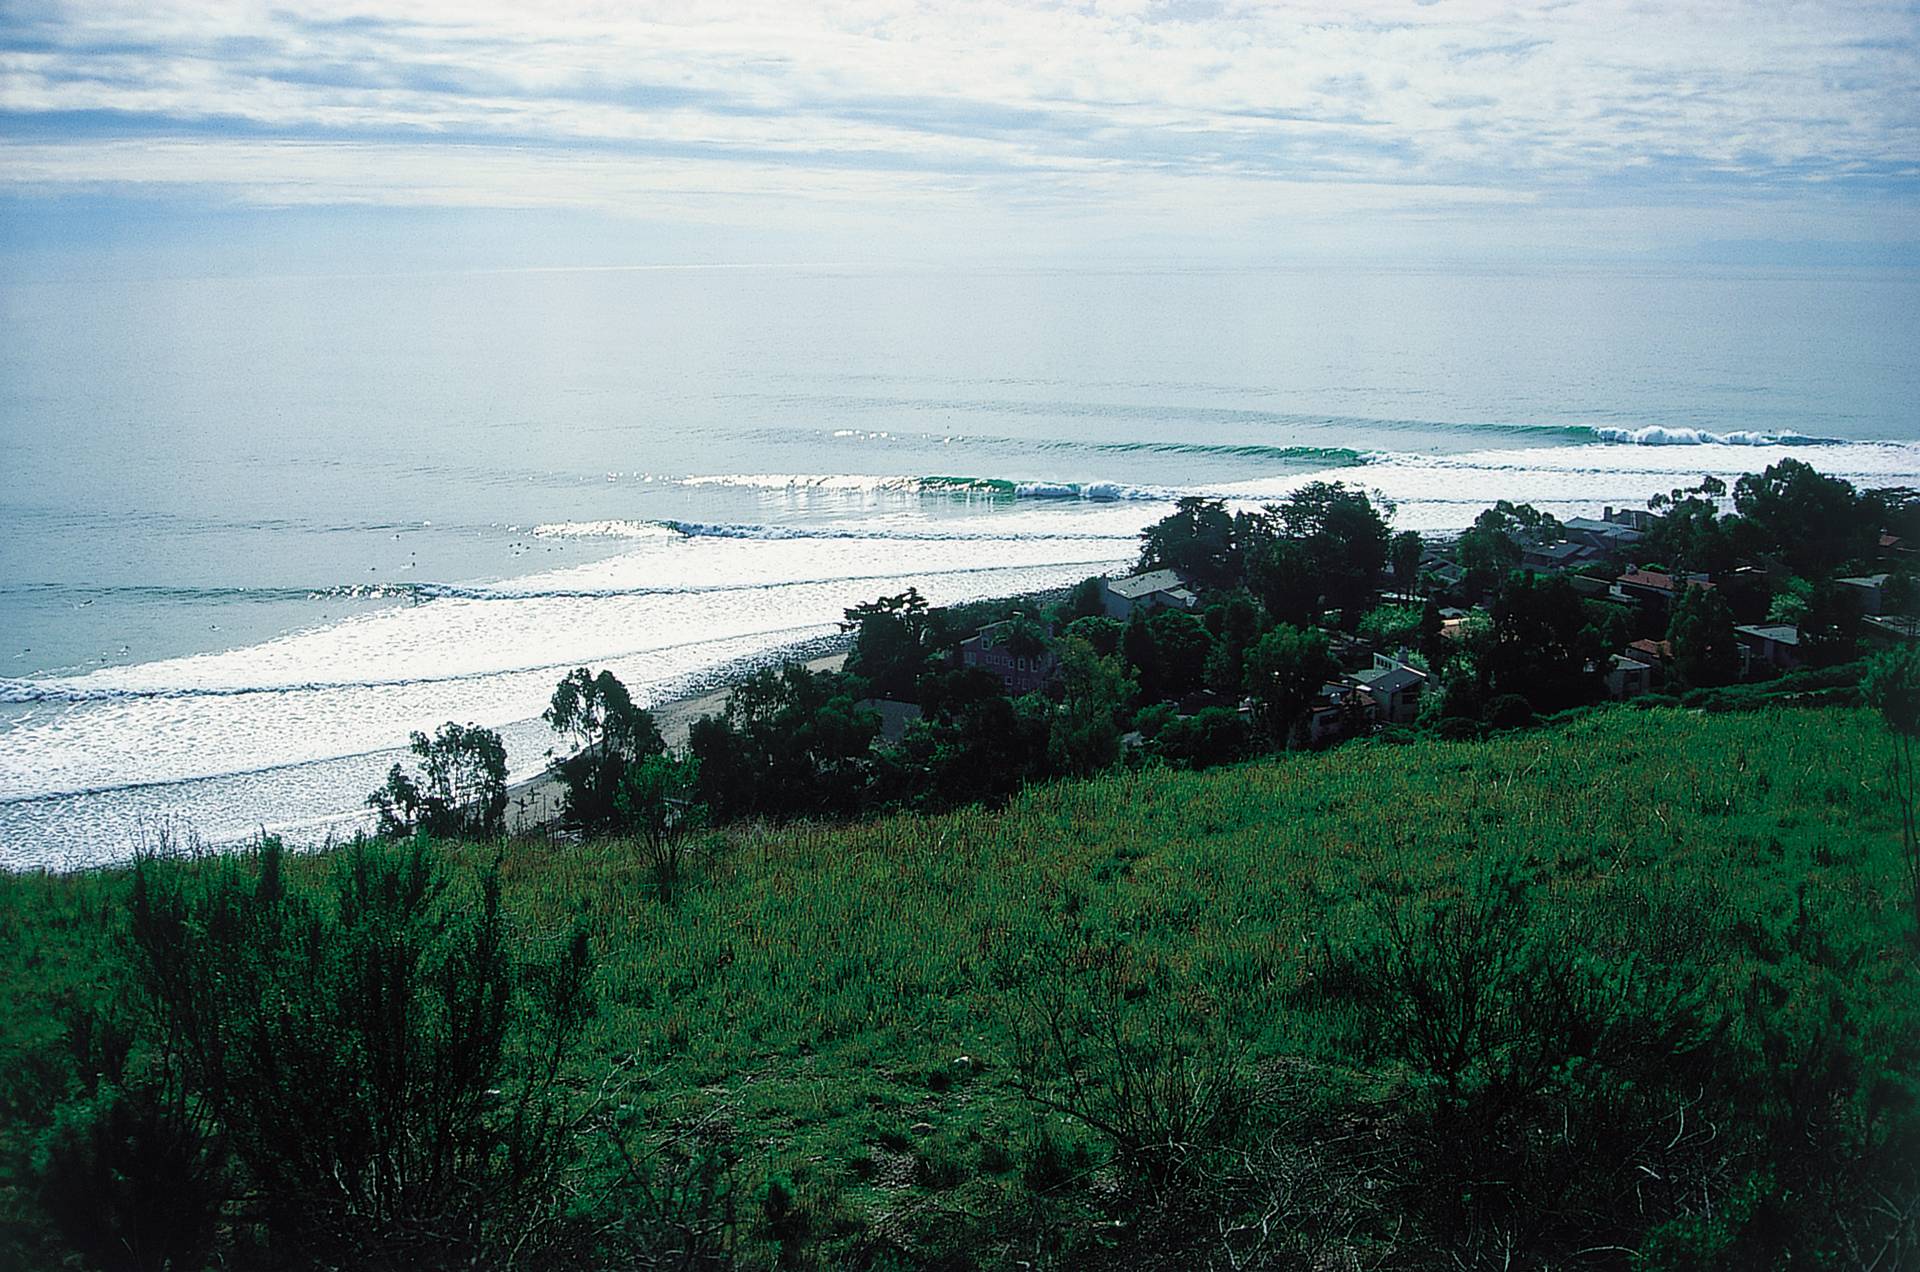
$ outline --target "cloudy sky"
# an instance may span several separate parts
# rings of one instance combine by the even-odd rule
[[[0,233],[14,253],[201,241],[402,240],[411,234],[523,260],[655,261],[1108,253],[1251,260],[1327,253],[1390,257],[1915,260],[1920,250],[1920,4],[1810,0],[1621,3],[1616,0],[1364,0],[1339,7],[1254,0],[928,0],[679,0],[669,4],[415,0],[286,6],[208,0],[0,0]]]

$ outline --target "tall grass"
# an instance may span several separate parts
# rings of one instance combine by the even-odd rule
[[[1362,744],[1208,772],[1132,771],[1029,789],[1000,811],[709,832],[676,897],[661,900],[639,844],[510,842],[499,859],[506,909],[521,938],[552,942],[582,922],[591,936],[597,1003],[574,1078],[583,1107],[621,1076],[583,1141],[581,1206],[636,1214],[613,1146],[649,1145],[712,1183],[717,1156],[694,1161],[686,1143],[723,1144],[734,1195],[771,1200],[739,1212],[727,1256],[752,1264],[1122,1265],[1160,1253],[1192,1263],[1317,1258],[1423,1267],[1444,1237],[1470,1262],[1514,1255],[1620,1264],[1628,1248],[1655,1262],[1737,1265],[1742,1252],[1774,1251],[1837,1264],[1913,1237],[1913,1177],[1883,1177],[1914,1140],[1920,1015],[1894,812],[1882,787],[1883,726],[1866,711],[1827,709],[1708,716],[1680,710],[1604,711],[1555,729],[1460,743]],[[1675,1051],[1737,1065],[1755,1111],[1688,1160],[1671,1196],[1629,1195],[1604,1217],[1522,1222],[1514,1204],[1480,1206],[1472,1233],[1442,1224],[1450,1178],[1380,1151],[1382,1135],[1412,1143],[1437,1114],[1425,1058],[1384,1042],[1381,1009],[1356,980],[1395,931],[1450,903],[1477,904],[1495,867],[1522,889],[1530,966],[1581,966],[1581,991],[1617,1008],[1684,985],[1699,1028]],[[17,1250],[32,1247],[28,1151],[64,1081],[62,1004],[111,996],[123,874],[0,879],[9,1199]],[[1099,1100],[1124,1099],[1130,1064],[1148,1078],[1239,1101],[1244,1117],[1182,1119],[1179,1189],[1138,1192]],[[1572,1120],[1560,1155],[1542,1109],[1596,1111],[1599,1090],[1548,1074],[1480,1123],[1510,1161],[1558,1163],[1577,1152]],[[1654,1086],[1694,1070],[1634,1034],[1632,1060]],[[1697,1109],[1631,1104],[1648,1119],[1708,1118],[1733,1095],[1701,1087]],[[1074,1057],[1034,1041],[1045,1014],[1084,1026]],[[1573,1257],[1573,1238],[1601,1231],[1616,1254]],[[498,850],[448,845],[446,853],[477,868]],[[1796,1204],[1833,1220],[1801,1239]],[[1598,1043],[1563,1064],[1615,1063]],[[1875,1217],[1874,1188],[1907,1218]],[[1140,1069],[1176,1053],[1185,1067]]]

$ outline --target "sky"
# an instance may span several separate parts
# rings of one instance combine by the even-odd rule
[[[1366,0],[1341,6],[1248,0],[963,0],[685,0],[629,3],[424,0],[292,5],[198,0],[0,0],[0,257],[17,262],[226,261],[238,268],[368,261],[525,265],[1007,260],[1709,261],[1920,265],[1920,4],[1798,0],[1623,3],[1618,0]]]

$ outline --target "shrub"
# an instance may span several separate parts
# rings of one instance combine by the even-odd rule
[[[127,1088],[104,1083],[90,1094],[61,1106],[41,1140],[34,1161],[38,1200],[64,1239],[93,1266],[111,1269],[199,1268],[209,1262],[227,1189],[224,1157],[218,1144],[205,1135],[178,1093],[145,1081]]]
[[[1198,770],[1243,759],[1251,749],[1251,730],[1236,710],[1222,707],[1208,707],[1189,717],[1176,718],[1161,729],[1152,746],[1153,752],[1176,766]]]
[[[1483,711],[1483,719],[1488,726],[1496,729],[1519,728],[1531,725],[1535,719],[1535,713],[1527,699],[1518,694],[1500,694],[1488,701]]]
[[[497,869],[484,872],[473,890],[455,888],[449,872],[420,840],[399,848],[361,842],[344,853],[328,896],[287,884],[278,842],[266,840],[246,855],[193,863],[144,858],[135,866],[129,903],[134,972],[169,1054],[177,1055],[183,1092],[228,1143],[274,1248],[335,1264],[490,1260],[538,1233],[566,1145],[557,1075],[590,1007],[584,932],[549,966],[522,967],[510,956]]]

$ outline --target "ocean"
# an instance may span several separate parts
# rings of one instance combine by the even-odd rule
[[[0,282],[0,866],[69,867],[118,860],[165,837],[218,843],[273,828],[302,841],[348,832],[411,731],[458,719],[501,729],[516,778],[538,770],[553,739],[538,717],[560,675],[574,666],[609,667],[648,701],[712,684],[736,667],[829,637],[846,606],[914,585],[936,603],[1057,586],[1130,563],[1140,529],[1188,492],[1259,505],[1315,478],[1359,483],[1393,502],[1396,528],[1456,529],[1497,498],[1529,501],[1565,517],[1630,504],[1712,473],[1730,479],[1791,455],[1863,485],[1920,484],[1920,281],[1909,273],[1370,270],[887,270],[824,265],[276,278]]]

